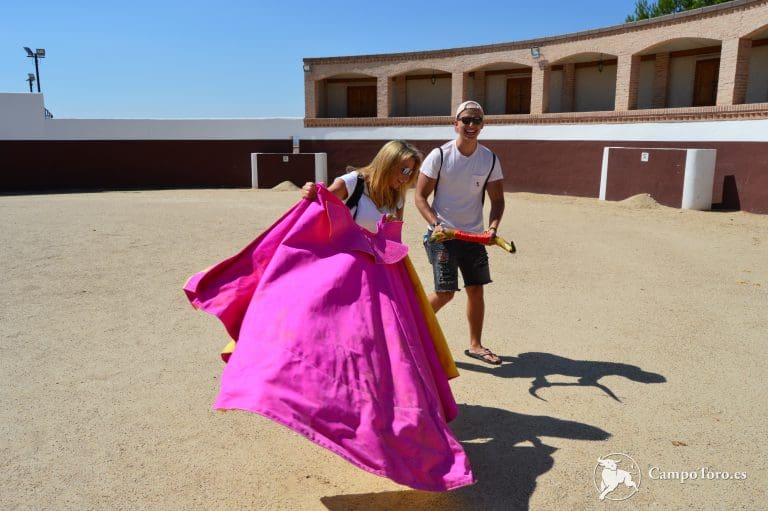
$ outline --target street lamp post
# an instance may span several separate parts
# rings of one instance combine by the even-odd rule
[[[37,84],[37,92],[41,93],[39,74],[39,69],[38,58],[45,58],[45,49],[39,48],[38,47],[34,53],[29,47],[24,47],[28,57],[34,58],[35,64],[35,73]],[[30,86],[31,88],[31,81]]]
[[[32,73],[28,73],[28,77],[26,80],[29,84],[29,90],[31,94],[33,91],[33,81],[34,83],[36,79],[34,74]]]

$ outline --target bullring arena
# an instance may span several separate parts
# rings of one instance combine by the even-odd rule
[[[469,455],[479,483],[447,494],[414,491],[365,472],[281,426],[250,413],[211,411],[223,365],[218,354],[227,337],[218,321],[191,308],[181,289],[189,275],[235,253],[299,200],[297,190],[216,189],[13,195],[0,196],[1,229],[3,376],[3,477],[0,493],[4,509],[301,509],[358,510],[413,509],[468,510],[509,509],[603,509],[594,481],[597,459],[615,452],[630,455],[643,471],[639,491],[629,501],[637,508],[759,509],[765,501],[766,449],[760,440],[764,432],[768,270],[768,216],[740,212],[703,212],[664,207],[645,195],[618,201],[509,192],[501,233],[517,243],[518,254],[491,249],[494,283],[488,287],[486,342],[505,358],[502,367],[483,366],[461,355],[466,337],[462,295],[438,316],[462,375],[451,382],[461,413],[452,426]],[[423,227],[410,200],[407,206],[404,237],[421,280],[428,284],[430,275],[419,241]],[[746,472],[747,480],[659,480],[657,472],[702,470]],[[649,466],[657,466],[656,479],[649,478]]]

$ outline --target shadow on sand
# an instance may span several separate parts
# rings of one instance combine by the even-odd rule
[[[475,363],[456,362],[457,368],[465,370],[485,373],[504,378],[533,378],[529,391],[531,395],[539,399],[545,400],[536,394],[539,389],[560,386],[584,386],[595,387],[601,390],[616,401],[621,401],[608,387],[598,381],[602,378],[608,376],[621,376],[640,383],[666,383],[666,378],[659,374],[645,371],[636,366],[620,363],[611,362],[574,360],[552,354],[531,352],[521,354],[517,357],[501,357],[503,362],[501,366],[479,365]],[[575,382],[548,382],[547,377],[552,375],[559,375],[577,378]]]
[[[321,501],[329,511],[365,511],[406,510],[475,511],[528,509],[530,498],[536,487],[537,478],[551,469],[554,463],[553,455],[557,448],[546,445],[539,437],[553,437],[579,440],[602,441],[610,437],[609,433],[591,425],[543,416],[531,416],[478,405],[459,405],[459,417],[450,425],[469,456],[477,481],[475,485],[444,493],[409,490],[400,491],[323,497]]]

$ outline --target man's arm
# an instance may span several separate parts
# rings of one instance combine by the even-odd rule
[[[489,229],[497,229],[503,215],[505,208],[505,202],[503,186],[503,180],[498,180],[487,183],[486,190],[489,198],[491,202],[491,206],[489,218]]]
[[[415,194],[415,204],[417,209],[425,220],[431,225],[432,225],[438,222],[437,216],[428,202],[428,198],[434,191],[437,180],[420,173],[417,180]]]

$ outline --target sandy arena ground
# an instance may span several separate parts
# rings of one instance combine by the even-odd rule
[[[321,510],[696,509],[766,509],[768,481],[766,374],[768,330],[768,217],[739,212],[695,212],[662,207],[642,195],[616,204],[583,198],[507,193],[507,210],[500,234],[516,242],[518,254],[490,249],[494,283],[487,288],[485,344],[504,356],[505,364],[495,368],[465,357],[464,293],[438,315],[462,374],[452,385],[462,415],[451,425],[470,456],[479,483],[447,494],[414,491],[363,471],[283,427],[250,413],[211,411],[223,365],[218,354],[227,337],[217,319],[192,309],[181,289],[190,275],[236,253],[298,200],[297,191],[183,190],[0,196],[0,327],[2,380],[0,422],[0,510]],[[613,453],[628,454],[639,466],[640,490],[623,502],[599,502],[595,479],[597,458]],[[413,261],[429,291],[431,276],[419,241],[423,226],[409,196],[404,240],[411,245]],[[672,472],[696,473],[697,480],[660,479]],[[629,490],[622,486],[608,497],[626,497]],[[722,479],[724,470],[745,480]]]

